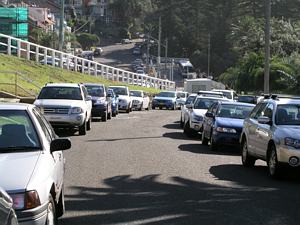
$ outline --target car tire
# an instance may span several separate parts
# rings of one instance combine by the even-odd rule
[[[155,110],[155,106],[152,106],[152,110]]]
[[[184,123],[182,119],[182,116],[180,119],[180,127],[183,128],[184,127]]]
[[[108,118],[108,115],[107,110],[104,114],[104,115],[101,116],[101,118],[102,122],[106,122]]]
[[[190,125],[189,120],[188,122],[184,124],[184,133],[187,137],[191,137],[191,138],[196,136],[196,132],[190,128]]]
[[[210,150],[212,151],[216,151],[218,148],[217,143],[213,140],[213,136],[211,132],[210,139]]]
[[[87,123],[87,131],[91,130],[91,117],[90,117]]]
[[[130,109],[129,107],[126,111],[126,113],[128,113],[129,115],[130,111]]]
[[[270,148],[270,153],[268,155],[267,163],[268,167],[268,171],[271,178],[273,178],[277,179],[281,177],[282,173],[281,174],[282,169],[279,164],[278,161],[276,150],[276,148],[273,144]]]
[[[56,208],[57,210],[57,218],[59,218],[64,215],[65,209],[64,194],[64,188],[62,188],[61,193],[59,199],[59,201]]]
[[[256,159],[250,155],[249,155],[247,142],[245,139],[242,143],[242,162],[243,166],[248,167],[253,167],[255,164]]]
[[[202,141],[202,145],[208,145],[208,141],[209,141],[205,136],[204,132],[202,130],[202,139],[201,137]]]
[[[50,193],[49,198],[49,200],[47,208],[47,214],[46,221],[45,225],[57,225],[58,222],[56,212],[55,204],[53,198]]]
[[[141,106],[138,110],[138,111],[142,111],[143,107],[143,104],[141,104]]]
[[[159,109],[162,110],[162,107],[160,105]]]
[[[174,104],[172,108],[172,110],[176,110],[177,108],[176,104]]]
[[[79,135],[86,135],[87,127],[87,125],[86,121],[80,126],[79,127]]]
[[[117,113],[118,112],[112,112],[112,117],[116,117]]]

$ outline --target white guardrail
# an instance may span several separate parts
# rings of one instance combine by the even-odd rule
[[[96,76],[100,76],[108,80],[123,82],[132,85],[140,86],[165,90],[175,90],[175,82],[158,78],[152,77],[147,75],[143,75],[105,65],[100,63],[75,56],[74,55],[49,48],[3,34],[0,34],[0,49],[2,49],[4,45],[4,50],[0,52],[5,53],[9,55],[15,54],[18,58],[25,58],[28,60],[34,60],[41,63],[46,65],[50,65],[54,67],[58,67],[87,74]]]

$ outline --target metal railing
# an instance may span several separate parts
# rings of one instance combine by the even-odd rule
[[[9,55],[15,54],[18,58],[24,58],[28,60],[35,60],[35,61],[43,64],[83,73],[86,73],[90,75],[99,76],[108,80],[116,81],[126,83],[130,85],[140,86],[165,90],[175,90],[175,82],[145,75],[139,74],[109,66],[93,61],[86,59],[53,49],[39,45],[3,34],[0,34],[0,48],[4,49],[1,53],[5,53]]]

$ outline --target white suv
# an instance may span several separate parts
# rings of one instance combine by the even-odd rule
[[[250,114],[248,118],[244,120],[244,126],[241,137],[242,157],[243,166],[250,167],[254,166],[256,159],[260,159],[266,161],[269,169],[269,175],[276,178],[281,175],[283,165],[284,166],[288,166],[296,168],[300,168],[300,132],[299,134],[300,126],[300,98],[286,97],[278,97],[273,95],[258,103],[257,105]]]
[[[87,90],[82,84],[62,83],[51,83],[42,88],[34,104],[39,107],[42,112],[53,127],[64,128],[78,128],[80,135],[85,135],[87,130],[91,130],[91,118],[92,102],[91,96],[88,96]]]
[[[124,86],[111,86],[108,88],[113,89],[113,90],[118,97],[119,99],[119,110],[124,110],[127,112],[125,113],[130,113],[132,110],[132,99],[130,95],[130,93],[128,87]]]

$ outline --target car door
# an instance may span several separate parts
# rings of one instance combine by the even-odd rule
[[[64,166],[65,160],[62,151],[56,151],[52,153],[50,151],[50,145],[51,141],[57,138],[57,136],[54,131],[52,127],[42,114],[37,110],[33,108],[33,112],[41,127],[48,143],[49,148],[44,150],[48,152],[46,152],[46,154],[50,154],[53,161],[53,170],[51,174],[52,175],[55,182],[56,188],[60,193],[61,188],[62,190],[63,182]]]
[[[260,117],[263,113],[263,112],[267,105],[267,103],[259,103],[254,109],[251,113],[250,116],[249,120],[247,122],[245,129],[246,129],[248,133],[246,134],[248,138],[248,150],[252,152],[253,154],[257,155],[257,136],[256,131],[258,127],[258,117]]]
[[[88,118],[85,119],[87,120],[91,117],[92,103],[91,99],[88,99],[88,93],[85,87],[83,86],[82,85],[82,90],[84,98],[85,103],[86,101],[87,109],[87,116]]]
[[[266,157],[266,153],[268,144],[272,134],[271,131],[271,125],[269,124],[261,124],[259,122],[255,131],[256,133],[256,143],[255,141],[256,150],[257,154],[261,157]],[[269,118],[272,121],[274,109],[274,107],[273,103],[268,103],[261,115],[261,116],[265,116]]]
[[[148,108],[149,106],[150,99],[149,98],[147,95],[147,94],[144,93],[143,98],[143,104],[144,108]]]

